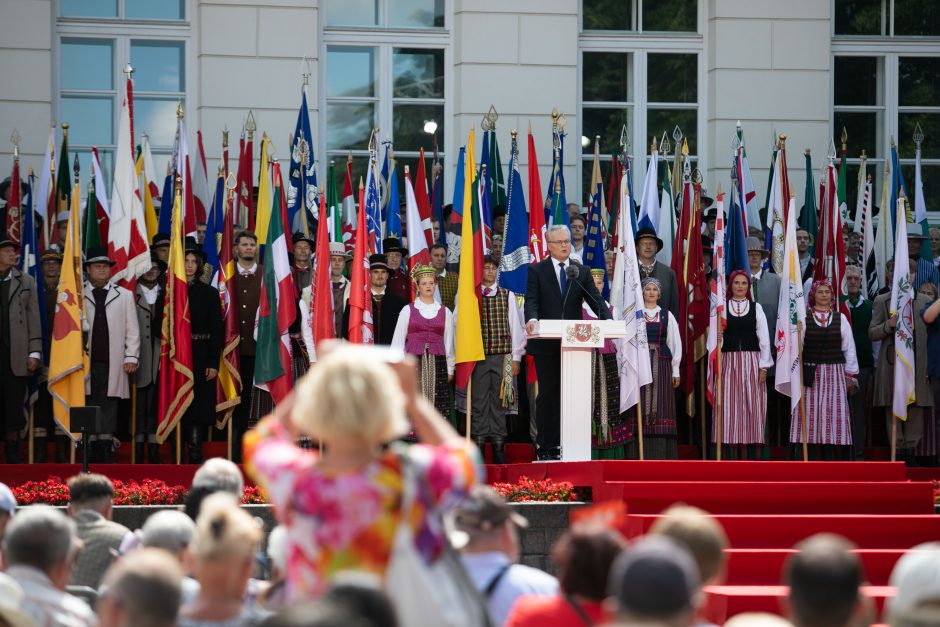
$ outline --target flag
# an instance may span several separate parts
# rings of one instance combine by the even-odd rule
[[[443,183],[442,167],[438,160],[436,149],[431,166],[432,177],[431,192],[431,208],[433,219],[438,221],[438,239],[436,243],[446,246],[446,236],[445,221],[443,207],[444,204],[443,199],[444,194]]]
[[[15,152],[12,172],[9,196],[9,202],[7,203],[5,232],[8,240],[15,242],[18,246],[21,242],[22,236],[21,230],[22,226],[22,209],[20,179],[18,149],[17,145],[17,152]]]
[[[620,379],[620,411],[624,412],[639,403],[641,387],[652,383],[652,370],[647,341],[646,324],[643,316],[644,308],[638,261],[636,255],[634,233],[627,211],[620,211],[617,228],[618,242],[614,250],[614,270],[611,282],[611,303],[614,318],[625,322],[626,334],[622,339]],[[621,179],[619,188],[622,208],[633,207],[633,201],[629,193],[629,187],[626,173]]]
[[[87,366],[87,358],[85,354],[81,321],[83,302],[82,258],[80,244],[79,195],[77,171],[75,185],[70,195],[71,201],[63,259],[57,292],[56,307],[53,323],[48,376],[48,390],[53,401],[53,415],[58,426],[75,441],[70,425],[70,408],[85,406],[85,373]],[[39,302],[40,308],[44,307],[45,303]]]
[[[656,254],[657,260],[670,266],[673,254],[673,244],[676,237],[677,228],[675,206],[673,195],[670,169],[668,165],[663,169],[662,186],[662,191],[660,203],[659,220],[655,230],[657,234],[663,242],[663,248]]]
[[[785,224],[787,209],[790,202],[790,192],[786,160],[785,145],[781,143],[772,167],[772,176],[767,207],[767,228],[770,234],[771,265],[775,273],[781,274],[783,270],[783,262],[785,243]]]
[[[931,245],[931,241],[929,237],[929,226],[927,218],[927,210],[923,190],[923,186],[921,162],[921,143],[917,141],[915,152],[915,171],[914,194],[914,222],[920,225],[925,238],[922,243],[920,257],[933,263],[933,257]]]
[[[224,227],[223,223],[225,215],[225,197],[224,176],[220,165],[215,185],[213,200],[207,218],[206,229],[203,243],[203,247],[206,257],[206,263],[212,268],[219,268],[219,237]]]
[[[607,190],[608,194],[607,199],[607,209],[608,213],[604,225],[607,234],[608,248],[612,249],[614,245],[613,238],[616,228],[616,223],[619,218],[620,199],[619,190],[619,183],[623,176],[624,170],[622,163],[616,154],[611,154],[611,166]]]
[[[836,170],[831,160],[826,169],[820,189],[820,222],[814,262],[814,280],[827,279],[832,283],[834,293],[834,302],[839,303],[839,310],[851,320],[850,312],[842,297],[847,296],[846,288],[843,280],[845,272],[845,259],[842,222],[838,206]]]
[[[892,256],[892,248],[894,233],[892,226],[893,218],[888,214],[894,212],[887,209],[889,182],[891,167],[886,161],[882,186],[881,207],[878,228],[875,235],[875,263],[879,286],[887,287],[887,263]]]
[[[343,220],[343,209],[336,184],[335,161],[331,160],[328,170],[327,177],[327,188],[326,192],[328,213],[326,218],[319,218],[327,222],[329,242],[342,242]]]
[[[155,171],[148,136],[143,134],[140,154],[137,163],[137,170],[140,181],[140,187],[142,191],[145,221],[146,225],[148,241],[152,241],[153,236],[158,232],[158,224],[156,208],[161,203],[160,191],[155,182]]]
[[[164,179],[164,183],[161,195],[161,207],[158,222],[158,233],[163,233],[169,235],[171,228],[171,220],[173,209],[174,195],[173,191],[174,179],[168,164],[168,172]]]
[[[816,202],[816,191],[812,166],[811,154],[807,148],[805,155],[806,179],[804,198],[804,204],[799,216],[798,228],[807,231],[811,237],[811,244],[809,250],[810,255],[814,254],[819,229],[818,224],[818,212]]]
[[[379,239],[384,238],[384,228],[387,224],[388,208],[389,177],[391,142],[386,139],[385,146],[386,150],[381,169],[377,173],[378,178],[375,182],[379,203],[381,222],[383,229]],[[369,195],[369,185],[367,180],[366,190],[366,194]],[[376,142],[379,141],[376,136]]]
[[[369,244],[367,234],[367,220],[366,211],[362,209],[364,205],[364,187],[360,177],[359,192],[359,208],[352,267],[350,273],[350,290],[348,302],[349,311],[348,338],[351,343],[362,344],[373,344],[374,340],[370,283]]]
[[[239,354],[240,334],[238,314],[238,296],[235,287],[236,263],[234,257],[234,212],[233,201],[234,191],[227,194],[222,206],[224,214],[217,268],[212,285],[219,290],[221,302],[224,333],[223,344],[218,371],[216,391],[216,424],[219,429],[224,428],[234,412],[234,408],[240,404],[244,383],[241,379]]]
[[[463,184],[463,216],[461,238],[461,247],[457,295],[460,306],[458,310],[456,324],[456,366],[455,381],[460,390],[466,387],[476,363],[485,357],[483,348],[480,303],[482,278],[483,254],[482,229],[479,198],[479,183],[474,162],[474,132],[471,128],[468,137],[465,156],[465,178]]]
[[[776,360],[775,389],[780,393],[790,397],[791,414],[799,407],[803,392],[802,367],[800,356],[800,347],[802,340],[800,328],[805,327],[806,315],[806,304],[804,299],[802,275],[796,241],[797,217],[795,206],[795,198],[790,198],[787,212],[783,264],[778,302],[777,323],[775,332]]]
[[[243,135],[240,141],[240,149],[237,175],[238,201],[235,211],[236,223],[250,230],[254,230],[256,215],[254,199],[253,152],[253,132],[248,131],[247,141]],[[249,112],[249,122],[253,123],[253,115]]]
[[[756,193],[748,162],[743,131],[740,121],[738,121],[736,130],[739,144],[738,153],[738,171],[741,187],[741,192],[744,197],[743,205],[745,222],[745,233],[747,234],[750,227],[760,228],[761,223]]]
[[[429,247],[434,243],[433,239],[433,228],[431,216],[431,203],[428,192],[425,169],[425,158],[424,149],[420,148],[419,157],[416,175],[413,184],[414,194],[421,226],[424,233],[425,241]],[[409,220],[408,225],[412,224]]]
[[[41,266],[39,247],[40,238],[36,227],[34,205],[35,197],[33,191],[35,187],[35,178],[30,167],[26,182],[27,190],[23,204],[24,210],[22,246],[19,261],[21,271],[29,275],[34,279],[43,341],[43,347],[42,354],[45,364],[48,365],[50,335],[48,330],[49,322],[45,305],[45,293],[46,289]]]
[[[507,211],[502,255],[499,262],[498,285],[524,297],[526,290],[528,268],[531,257],[527,234],[530,222],[526,210],[525,200],[518,162],[518,149],[517,140],[513,136],[509,168],[509,177],[507,193]],[[536,210],[532,214],[544,219],[542,211]]]
[[[415,192],[410,177],[408,166],[405,166],[405,190],[406,220],[409,230],[407,240],[409,269],[413,270],[417,265],[426,265],[430,263],[429,247],[430,239],[422,226],[422,221]],[[411,281],[411,299],[414,300],[415,294],[415,285]]]
[[[46,243],[55,243],[64,244],[58,240],[58,230],[55,226],[57,222],[58,215],[62,213],[68,213],[72,204],[71,199],[72,187],[69,174],[68,149],[68,129],[67,125],[63,124],[62,142],[59,153],[59,164],[57,174],[58,178],[55,186],[56,194],[56,201],[55,210],[49,222],[51,230],[52,239]]]
[[[197,233],[196,224],[197,220],[191,159],[188,147],[185,124],[182,117],[178,116],[177,137],[177,147],[174,157],[174,170],[180,177],[182,184],[181,203],[181,222],[183,235],[195,237]]]
[[[197,132],[197,145],[198,153],[195,163],[192,167],[192,181],[195,216],[195,222],[198,224],[205,224],[207,220],[207,214],[211,206],[208,177],[208,174],[201,130]]]
[[[313,256],[311,297],[310,301],[312,308],[310,316],[314,346],[318,347],[323,340],[336,337],[334,321],[333,295],[331,281],[330,256],[321,254]],[[326,200],[321,193],[319,200],[320,204],[320,219],[317,226],[315,251],[329,251],[329,240],[327,231],[326,206]]]
[[[550,225],[562,224],[570,228],[570,218],[568,213],[563,170],[563,148],[564,134],[559,132],[557,128],[553,130],[554,155],[553,168],[548,191],[550,201],[549,205],[551,212],[547,221]]]
[[[716,402],[715,393],[718,383],[717,358],[719,349],[717,340],[719,325],[723,331],[727,325],[726,300],[727,276],[725,270],[725,219],[723,193],[718,193],[717,198],[717,204],[713,260],[715,276],[710,283],[710,305],[709,328],[706,350],[708,355],[706,395],[713,408]]]
[[[302,208],[320,220],[323,216],[318,216],[319,194],[316,172],[316,162],[307,102],[306,84],[302,88],[302,100],[295,127],[288,173],[288,189],[287,194],[288,222],[285,228],[291,228],[297,214]],[[311,236],[312,224],[306,224],[305,236]],[[305,217],[301,223],[305,225]]]
[[[655,230],[658,225],[660,211],[657,182],[659,159],[659,152],[654,148],[650,157],[648,168],[644,184],[643,195],[641,199],[640,210],[638,221],[638,228],[649,228]],[[683,212],[686,207],[682,207]]]
[[[727,229],[725,239],[726,266],[725,271],[729,277],[734,270],[741,270],[745,272],[750,272],[747,250],[747,234],[744,223],[742,195],[738,186],[738,181],[736,175],[732,173],[732,189],[730,209],[727,218]]]
[[[374,157],[368,166],[365,193],[365,205],[360,205],[360,211],[365,211],[367,219],[367,231],[361,235],[366,238],[369,254],[382,253],[383,226],[381,200],[379,190],[377,186]],[[361,234],[357,233],[357,237]]]
[[[100,237],[102,243],[107,242],[109,238],[110,221],[111,213],[106,186],[106,181],[101,170],[97,148],[92,146],[91,157],[91,161],[93,181],[95,190],[95,203],[86,203],[86,212],[89,207],[93,207],[97,220],[97,227]]]
[[[45,250],[46,246],[52,242],[52,233],[56,220],[56,214],[57,194],[55,188],[56,179],[54,154],[56,141],[56,127],[53,123],[50,129],[39,179],[39,186],[35,201],[37,211],[43,222],[43,229],[40,235],[40,250]]]
[[[123,287],[134,293],[137,279],[151,268],[149,242],[147,238],[146,225],[131,141],[130,111],[129,104],[132,92],[132,83],[128,80],[120,117],[111,203],[111,224],[109,228],[108,247],[110,258],[117,263],[112,268],[112,278]]]
[[[254,221],[256,234],[259,242],[267,242],[267,231],[271,220],[273,201],[271,186],[271,167],[267,157],[269,140],[266,134],[262,134],[261,157],[259,173],[257,207]]]
[[[860,159],[860,165],[857,183],[857,191],[855,215],[855,219],[853,225],[853,231],[862,234],[861,222],[862,218],[865,187],[867,183],[867,176],[866,172],[867,166],[867,156],[863,150]]]
[[[257,339],[255,363],[255,386],[269,392],[276,404],[282,401],[292,388],[292,362],[289,329],[296,316],[293,279],[288,256],[287,238],[284,230],[283,217],[286,212],[286,199],[283,192],[280,168],[278,162],[274,161],[272,167],[272,176],[274,184],[274,200],[266,235],[260,302],[257,323]]]
[[[676,275],[679,298],[679,312],[678,321],[683,348],[682,363],[682,388],[686,396],[688,415],[695,415],[695,362],[704,356],[706,337],[709,321],[708,286],[704,266],[700,229],[702,208],[700,204],[701,184],[694,184],[689,202],[683,205],[679,237],[683,239],[675,245],[673,261],[679,263]],[[690,163],[686,161],[684,178],[688,181],[690,177]],[[683,197],[690,196],[684,192]]]
[[[82,252],[86,252],[92,247],[104,245],[100,231],[98,217],[94,208],[96,204],[96,187],[94,177],[88,186],[88,192],[86,200],[86,208],[82,219],[83,223],[82,234]]]
[[[764,235],[765,248],[771,251],[771,258],[764,261],[763,267],[765,270],[773,268],[772,262],[774,229],[773,224],[775,218],[773,213],[770,208],[771,204],[772,189],[775,172],[778,149],[779,144],[775,141],[771,156],[770,162],[764,207],[766,208]],[[787,198],[787,204],[784,205],[784,209],[781,213],[780,236],[780,242],[784,239],[786,216],[789,198]]]
[[[529,207],[528,241],[531,263],[537,263],[548,256],[547,250],[546,227],[544,212],[544,198],[542,194],[535,145],[531,127],[529,122],[528,135],[528,173]]]
[[[858,218],[856,222],[860,227],[862,240],[861,253],[861,269],[864,280],[865,292],[866,297],[873,301],[880,288],[879,279],[877,271],[876,262],[872,198],[872,186],[869,180],[865,185],[859,197],[861,206],[857,214]]]
[[[604,253],[604,246],[602,226],[602,216],[604,212],[604,201],[603,184],[600,170],[599,151],[596,141],[590,189],[590,200],[583,256],[584,265],[591,269],[605,270],[603,293],[604,298],[609,298],[609,278],[606,274],[606,261]]]
[[[161,348],[158,390],[157,441],[162,444],[171,434],[192,402],[194,381],[191,327],[187,281],[185,277],[182,227],[182,181],[177,178],[171,220],[170,245],[162,325]]]
[[[914,315],[913,307],[915,295],[913,288],[913,279],[910,275],[910,268],[907,242],[905,200],[902,192],[899,196],[896,207],[896,235],[893,276],[889,314],[898,316],[894,334],[895,365],[893,379],[893,398],[892,413],[894,417],[906,421],[908,416],[908,406],[916,401],[914,329]]]
[[[846,145],[842,144],[841,159],[838,172],[837,187],[837,200],[841,223],[848,226],[847,197],[847,178],[846,155]]]
[[[342,235],[341,239],[335,240],[344,242],[347,252],[351,251],[354,245],[353,240],[353,230],[358,223],[356,201],[353,190],[352,167],[352,156],[350,151],[347,159],[345,173],[342,204],[343,202],[343,220]]]
[[[505,209],[507,206],[507,194],[506,183],[503,175],[495,128],[490,133],[489,160],[487,170],[488,174],[490,198],[490,205],[492,208],[501,207]]]
[[[402,234],[401,213],[400,208],[401,204],[399,190],[397,164],[393,153],[390,162],[390,168],[388,186],[387,220],[385,226],[385,237],[392,237],[401,239]]]
[[[491,247],[492,237],[492,191],[490,181],[490,174],[488,170],[490,162],[490,145],[489,136],[495,132],[491,130],[483,132],[481,155],[478,174],[479,184],[479,202],[482,219],[484,253],[488,254]]]

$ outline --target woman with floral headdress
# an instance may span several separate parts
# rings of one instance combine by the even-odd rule
[[[622,342],[620,339],[605,339],[603,347],[592,349],[592,385],[593,389],[592,420],[592,459],[621,459],[634,458],[636,454],[634,441],[634,423],[629,412],[620,413],[620,377],[618,365]],[[605,269],[591,269],[591,275],[599,294],[603,292],[605,273]],[[586,301],[582,310],[582,320],[598,320],[597,316]],[[613,313],[610,304],[605,301],[606,306]]]
[[[765,428],[767,404],[766,377],[768,368],[772,367],[767,319],[760,305],[751,299],[751,276],[749,272],[736,270],[730,274],[730,289],[726,304],[727,320],[724,330],[718,328],[717,339],[721,347],[721,424],[720,443],[724,448],[723,458],[735,458],[737,452],[724,445],[745,445],[741,456],[755,457],[757,447],[765,443]],[[711,441],[717,445],[719,438],[717,418],[712,425]]]
[[[644,459],[678,459],[677,430],[674,388],[679,386],[682,348],[678,325],[672,314],[657,304],[662,290],[661,282],[657,278],[649,277],[642,280],[644,306],[643,311],[651,360],[652,384],[643,387],[640,398],[643,422]]]
[[[847,401],[848,391],[856,388],[859,369],[851,326],[847,318],[838,310],[831,282],[827,279],[813,281],[809,296],[809,306],[803,338],[803,376],[806,429],[806,443],[820,446],[818,453],[822,458],[833,459],[843,458],[836,447],[850,446],[852,442],[851,420]],[[791,414],[790,442],[797,445],[803,442],[802,418],[798,407]]]
[[[442,415],[449,415],[451,402],[450,393],[450,384],[454,376],[456,360],[455,353],[454,322],[452,312],[434,299],[437,274],[431,265],[418,265],[412,271],[412,280],[416,286],[416,297],[414,302],[401,310],[394,333],[391,346],[418,357],[421,389]]]

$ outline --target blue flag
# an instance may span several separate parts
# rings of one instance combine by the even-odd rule
[[[725,239],[726,271],[726,276],[730,277],[731,273],[736,270],[749,271],[749,263],[747,249],[747,235],[744,229],[744,220],[742,206],[742,198],[735,174],[732,174],[732,185],[731,204],[728,215],[728,222]]]
[[[603,196],[603,184],[601,180],[598,155],[596,151],[592,179],[591,200],[588,213],[586,239],[584,247],[583,260],[584,265],[594,270],[605,270],[602,294],[605,299],[609,298],[609,282],[606,272],[606,262],[604,252],[604,240],[601,219]]]
[[[400,198],[398,182],[397,162],[392,158],[390,166],[388,189],[388,197],[386,217],[386,229],[385,236],[401,239],[402,235],[402,230],[400,204]]]
[[[368,170],[365,191],[365,200],[366,222],[368,231],[369,243],[369,250],[373,253],[382,253],[383,224],[381,211],[379,194],[375,178],[375,170],[374,165],[370,163]]]
[[[306,87],[302,91],[302,101],[294,132],[288,176],[287,204],[289,225],[285,225],[285,229],[293,224],[298,211],[303,207],[312,215],[317,216],[319,204],[319,192],[317,182],[315,156],[306,95]],[[307,237],[311,235],[312,224],[307,224]]]
[[[433,219],[437,220],[438,224],[438,243],[446,246],[446,242],[445,221],[443,207],[443,177],[436,161],[432,165],[432,178],[433,176],[431,206]]]
[[[165,179],[162,191],[160,211],[158,223],[158,233],[165,234],[169,236],[171,232],[171,220],[174,196],[173,174],[168,174]]]
[[[386,143],[386,150],[378,181],[375,183],[379,194],[382,223],[387,226],[388,215],[389,193],[390,160],[391,144]]]
[[[462,218],[463,214],[464,187],[465,183],[465,155],[466,147],[462,146],[459,152],[455,176],[454,192],[452,206],[453,210],[453,214]],[[452,223],[457,221],[452,218]]]
[[[483,219],[483,225],[484,241],[490,240],[492,233],[492,198],[491,189],[493,173],[489,171],[490,153],[490,135],[495,131],[485,131],[483,137],[479,173],[478,173],[480,189],[483,190],[481,194],[481,212]]]
[[[557,224],[562,224],[570,228],[570,218],[568,214],[563,168],[564,135],[555,131],[555,135],[559,144],[559,148],[556,154],[550,179],[548,193],[549,202],[546,211],[546,224],[550,226]]]
[[[35,214],[33,204],[33,190],[36,176],[31,174],[26,179],[27,190],[22,204],[23,212],[22,237],[20,261],[20,270],[33,278],[35,285],[43,347],[42,356],[43,364],[48,366],[50,353],[51,337],[46,309],[45,284],[39,256],[38,237],[35,221]],[[28,409],[38,399],[39,379],[38,373],[29,377],[28,388],[28,395],[24,407],[28,414]]]
[[[520,296],[524,296],[526,292],[527,274],[530,261],[530,253],[527,240],[529,227],[522,182],[518,167],[518,149],[515,141],[513,141],[509,170],[509,177],[507,193],[507,211],[502,255],[499,264],[499,273],[498,280],[499,286],[509,290]]]
[[[224,196],[225,192],[223,175],[219,175],[216,182],[214,198],[207,220],[207,225],[203,244],[203,248],[206,255],[206,262],[212,269],[217,269],[219,260],[218,239],[217,235],[221,233],[223,229],[224,219]]]

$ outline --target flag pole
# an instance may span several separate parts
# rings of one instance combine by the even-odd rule
[[[702,459],[707,460],[706,425],[706,420],[705,416],[706,408],[705,402],[706,390],[707,366],[706,367],[707,356],[700,361],[699,375],[700,379],[700,408],[702,439]],[[690,416],[690,440],[692,440],[694,425],[694,419]]]
[[[232,461],[233,437],[233,429],[232,424],[233,420],[233,416],[229,416],[227,423],[227,456],[230,461]]]
[[[720,318],[717,322],[719,332],[719,336],[716,345],[716,397],[715,414],[713,418],[716,422],[717,431],[716,440],[716,461],[722,461],[723,422],[722,405],[722,370],[721,366],[722,360],[721,340],[723,335],[720,329],[721,321]]]
[[[131,376],[130,384],[131,388],[131,460],[131,464],[137,464],[136,455],[136,410],[137,390],[136,381],[137,377],[135,371]]]
[[[465,417],[466,415],[465,424],[465,438],[467,443],[471,443],[471,431],[472,399],[472,373],[467,382],[467,396]],[[482,449],[480,452],[481,458],[483,455]]]
[[[644,452],[643,420],[643,413],[642,409],[643,399],[643,394],[641,389],[640,397],[637,403],[637,408],[638,446],[639,458],[641,461],[645,459]]]
[[[797,343],[800,378],[800,410],[801,436],[803,459],[804,463],[808,461],[807,426],[807,422],[805,406],[805,392],[803,377],[803,345],[802,347],[803,333],[802,322],[797,321],[797,334],[800,339]]]
[[[175,436],[176,444],[176,463],[178,466],[181,462],[181,439],[179,422],[178,422],[175,430],[176,438]]]
[[[896,462],[897,438],[897,424],[898,420],[896,416],[892,410],[892,422],[891,445],[891,462]]]

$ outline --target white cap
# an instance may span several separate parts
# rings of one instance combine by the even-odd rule
[[[10,488],[5,483],[0,483],[0,511],[13,514],[17,506],[17,502]]]
[[[932,624],[940,623],[940,582],[940,542],[931,542],[915,546],[899,559],[890,576],[889,585],[897,588],[894,597],[888,600],[888,615],[893,620],[902,619],[926,621]]]

